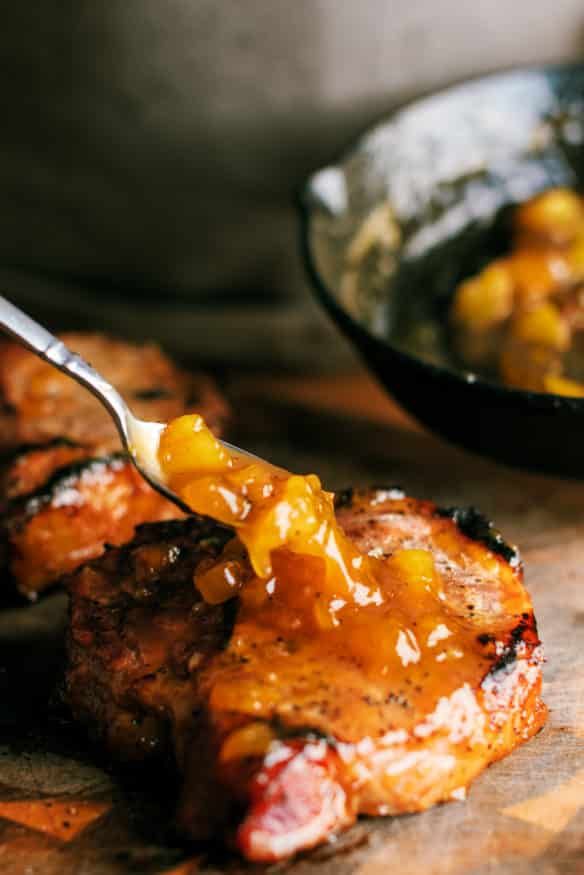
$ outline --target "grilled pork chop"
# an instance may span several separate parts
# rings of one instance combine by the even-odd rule
[[[232,547],[228,530],[201,518],[143,526],[132,543],[109,551],[70,577],[71,607],[67,693],[74,714],[120,758],[140,759],[170,750],[184,783],[177,817],[184,833],[196,839],[207,838],[228,822],[236,823],[235,838],[240,851],[252,861],[276,861],[324,841],[332,833],[352,824],[358,814],[394,814],[421,810],[456,796],[489,764],[532,736],[543,724],[547,712],[540,699],[542,656],[530,599],[523,586],[519,557],[475,511],[441,511],[431,503],[408,499],[394,489],[345,494],[338,503],[338,520],[359,548],[385,557],[395,570],[396,610],[391,608],[375,626],[352,627],[350,648],[341,627],[316,635],[301,633],[295,613],[258,599],[251,580],[238,597],[220,605],[207,604],[196,589],[196,576]],[[439,607],[429,613],[420,582],[428,572],[426,551],[430,551],[442,594]],[[297,599],[318,596],[298,579]]]
[[[101,554],[106,543],[117,545],[132,539],[136,525],[148,521],[167,520],[182,516],[177,507],[151,488],[123,453],[114,453],[101,457],[81,458],[52,472],[51,476],[25,494],[15,495],[6,503],[0,526],[0,546],[3,564],[20,593],[32,599],[84,562]],[[33,450],[32,455],[40,454],[43,464],[42,452]],[[50,457],[50,448],[44,451]]]
[[[1,440],[4,445],[36,444],[63,437],[99,452],[120,450],[120,441],[111,417],[88,391],[16,343],[7,343],[0,346],[0,394],[5,408]],[[209,379],[200,375],[190,375],[176,367],[155,345],[138,345],[96,334],[69,333],[61,335],[65,343],[89,362],[120,391],[135,415],[142,419],[165,422],[191,409],[201,410],[214,431],[218,431],[226,414],[226,406]]]
[[[0,388],[5,408],[1,441],[5,450],[0,469],[0,503],[3,511],[0,526],[0,561],[20,592],[32,599],[82,562],[100,555],[105,543],[120,544],[132,537],[137,524],[180,517],[178,509],[149,487],[119,450],[119,439],[109,415],[87,391],[17,344],[7,343],[0,346]],[[209,418],[215,431],[219,431],[226,416],[226,405],[210,380],[202,376],[191,376],[178,369],[156,346],[139,346],[93,334],[63,334],[65,342],[89,361],[118,387],[138,416],[161,421],[185,412],[191,404]]]

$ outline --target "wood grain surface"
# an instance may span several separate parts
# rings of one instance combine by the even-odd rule
[[[474,504],[484,511],[521,550],[547,656],[544,697],[551,710],[548,724],[537,738],[485,772],[469,790],[468,798],[416,815],[384,819],[364,819],[337,842],[292,862],[269,869],[303,875],[383,875],[390,872],[399,875],[570,875],[584,872],[584,491],[584,484],[515,472],[461,452],[424,433],[393,405],[369,379],[362,375],[312,380],[246,378],[229,380],[227,389],[237,415],[231,437],[251,449],[299,472],[317,471],[330,489],[355,484],[400,484],[412,495],[432,498],[442,504]],[[187,875],[260,871],[222,850],[187,848],[171,829],[172,794],[164,775],[123,773],[111,766],[68,721],[53,692],[59,677],[66,598],[56,593],[30,608],[8,603],[0,613],[0,874],[11,875],[125,875],[129,873]]]

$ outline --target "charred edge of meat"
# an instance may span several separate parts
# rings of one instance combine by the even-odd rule
[[[126,465],[131,464],[128,455],[122,452],[117,452],[105,456],[95,457],[78,461],[57,469],[41,487],[30,493],[20,496],[10,503],[7,524],[10,529],[28,519],[57,498],[61,493],[75,485],[83,475],[88,473],[95,474],[106,469],[117,471],[123,470]]]
[[[480,542],[494,553],[500,556],[514,568],[519,568],[521,564],[521,559],[518,549],[506,542],[501,534],[491,521],[475,508],[471,507],[451,507],[443,508],[437,507],[433,510],[436,516],[451,519],[456,525],[461,533],[473,540]],[[377,503],[387,500],[400,500],[407,499],[407,495],[400,486],[395,485],[370,487],[364,494],[360,489],[348,488],[337,493],[334,506],[338,509],[349,508],[360,495],[374,495]]]
[[[277,717],[267,721],[279,741],[286,741],[299,740],[309,742],[325,742],[329,748],[335,749],[339,745],[339,740],[335,737],[313,727],[309,724],[290,727],[283,721]]]
[[[354,496],[355,492],[354,488],[350,487],[335,493],[335,507],[338,509],[351,506]]]
[[[197,539],[197,545],[204,548],[209,547],[220,550],[233,536],[233,531],[208,517],[194,513],[185,519],[177,519],[143,523],[137,526],[133,539],[121,547],[108,545],[106,552],[117,551],[127,556],[133,548],[153,543],[166,542],[178,539]],[[97,564],[101,564],[102,558],[94,560]]]
[[[437,508],[435,512],[437,516],[444,517],[452,519],[462,533],[473,540],[480,542],[494,553],[502,557],[513,568],[518,568],[521,564],[521,558],[517,548],[507,543],[494,524],[474,507],[459,508],[454,506],[447,508]]]
[[[519,623],[509,632],[508,642],[496,660],[483,680],[483,683],[497,675],[512,670],[518,660],[523,658],[527,655],[530,659],[534,658],[535,652],[540,645],[535,618],[533,612],[522,614]],[[490,636],[483,635],[478,637],[483,639],[480,643],[491,643],[484,640]]]
[[[397,485],[382,486],[376,485],[366,491],[383,497],[386,499],[401,500],[407,497],[401,486]],[[335,494],[335,508],[339,509],[351,507],[356,497],[363,493],[362,491],[353,487],[349,487],[340,491]]]
[[[82,445],[65,437],[60,436],[48,440],[44,442],[30,443],[21,443],[0,454],[0,465],[7,465],[20,458],[39,451],[48,450],[64,447],[73,449],[82,448]]]

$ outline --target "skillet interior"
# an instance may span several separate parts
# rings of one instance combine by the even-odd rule
[[[584,401],[511,389],[461,370],[449,352],[443,319],[456,284],[508,246],[507,224],[510,207],[553,185],[584,188],[584,65],[518,70],[474,80],[412,103],[372,130],[336,165],[321,170],[310,179],[304,193],[304,240],[309,269],[322,301],[392,394],[424,423],[459,444],[510,463],[563,475],[584,477]],[[380,238],[356,260],[354,240],[378,205],[388,204],[388,211],[374,227]],[[399,228],[400,242],[395,247],[386,220]]]

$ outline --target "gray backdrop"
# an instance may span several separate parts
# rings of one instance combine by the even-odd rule
[[[252,336],[268,299],[302,328],[314,319],[314,310],[286,303],[303,298],[303,279],[297,256],[296,222],[291,200],[305,174],[331,158],[369,122],[405,98],[472,74],[517,64],[579,58],[584,46],[584,3],[580,0],[189,0],[77,0],[73,2],[4,3],[0,36],[2,129],[0,171],[0,276],[27,305],[63,306],[74,323],[84,312],[105,323],[118,306],[122,324],[140,308],[149,332],[176,336],[177,317],[168,324],[160,316],[160,304],[174,301],[174,314],[203,306],[209,319],[202,355],[224,355],[224,332],[207,307],[221,299],[228,312],[249,314]],[[264,340],[272,339],[273,325],[269,316]],[[256,337],[245,354],[258,353]],[[66,287],[56,282],[68,276]]]

